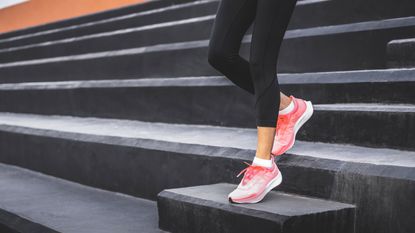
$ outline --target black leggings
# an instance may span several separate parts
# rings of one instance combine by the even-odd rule
[[[255,96],[256,125],[264,127],[276,127],[280,101],[280,90],[276,74],[278,53],[286,30],[297,0],[221,0],[218,8],[216,14],[213,27],[211,31],[209,44],[208,59],[209,64],[222,73],[235,84]],[[255,19],[251,42],[249,62],[238,54],[245,33]]]

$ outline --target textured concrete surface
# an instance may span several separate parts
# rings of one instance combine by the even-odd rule
[[[128,138],[138,138],[149,139],[188,144],[196,144],[254,150],[256,147],[256,139],[257,141],[256,129],[214,126],[158,123],[126,120],[94,118],[90,117],[50,116],[30,114],[4,113],[0,113],[0,124],[46,130],[50,130],[104,136],[112,136]],[[415,168],[415,152],[392,149],[378,148],[370,148],[344,144],[319,143],[313,142],[297,141],[294,147],[286,152],[306,156],[343,161],[381,165],[409,167]]]
[[[125,193],[154,200],[156,194],[164,189],[221,182],[237,183],[236,171],[244,169],[243,160],[252,160],[255,150],[255,130],[246,130],[240,128],[215,127],[196,125],[184,125],[127,121],[121,120],[16,114],[2,113],[0,119],[0,158],[3,163],[14,164],[92,186]],[[277,161],[286,181],[277,189],[284,191],[323,198],[357,205],[357,228],[359,233],[373,232],[384,233],[394,232],[407,233],[414,229],[415,210],[412,208],[415,191],[414,152],[388,149],[378,149],[334,144],[297,142],[296,145]],[[384,220],[379,224],[379,218]]]
[[[0,164],[0,225],[10,225],[18,228],[20,233],[31,233],[39,229],[39,225],[44,226],[43,232],[54,232],[45,229],[50,229],[64,233],[94,233],[123,233],[131,232],[160,233],[165,231],[159,230],[157,225],[158,219],[155,202],[136,198],[122,194],[105,191],[85,186],[17,167]],[[21,229],[21,225],[16,223],[26,221],[25,230]],[[8,222],[4,222],[5,217],[9,217]],[[16,215],[11,218],[9,213]]]
[[[181,86],[187,87],[196,86],[232,86],[234,85],[228,78],[222,76],[194,76],[178,77],[126,79],[89,80],[76,80],[60,81],[44,82],[40,81],[36,82],[10,83],[0,83],[0,90],[50,90],[73,89],[87,88],[138,87],[158,87]],[[415,82],[415,68],[402,69],[388,69],[366,70],[342,71],[304,73],[278,73],[278,81],[280,85],[291,84],[342,84],[365,83],[387,83],[389,84],[397,82]]]
[[[159,76],[171,75],[178,76],[219,74],[206,62],[208,39],[202,39],[185,42],[169,43],[101,52],[95,52],[72,55],[4,63],[0,64],[1,82],[44,80],[87,79],[108,76],[106,77]],[[406,17],[404,18],[377,20],[366,22],[345,24],[302,29],[295,29],[287,31],[284,45],[281,50],[281,58],[277,68],[283,72],[304,72],[338,70],[373,69],[386,68],[384,63],[386,55],[384,51],[385,44],[393,37],[402,36],[402,37],[415,36],[408,28],[415,26],[415,17]],[[241,55],[248,56],[249,52],[250,36],[246,36],[241,46]],[[205,34],[199,38],[209,38],[209,27],[199,27],[200,32]],[[168,63],[164,59],[167,56],[176,61],[174,64]],[[372,43],[361,43],[368,40]],[[318,58],[312,54],[319,54]],[[30,78],[26,73],[31,73]],[[133,66],[138,63],[141,66]]]
[[[233,184],[219,183],[211,185],[195,186],[176,189],[169,189],[165,190],[158,195],[158,210],[160,221],[160,228],[174,232],[192,232],[194,229],[196,232],[245,233],[251,232],[274,233],[286,232],[299,233],[307,232],[312,233],[354,232],[354,206],[352,205],[277,192],[270,192],[261,202],[253,204],[230,204],[227,199],[227,194],[237,187]],[[177,220],[186,218],[186,222]]]
[[[51,115],[63,115],[126,119],[156,122],[214,125],[249,128],[255,128],[255,117],[252,109],[254,104],[252,96],[244,92],[235,86],[227,83],[222,77],[207,77],[170,78],[160,78],[137,80],[123,80],[112,82],[102,80],[73,82],[43,83],[3,84],[0,91],[0,112],[16,112]],[[334,143],[349,143],[362,146],[407,149],[415,149],[415,125],[411,123],[415,120],[415,82],[397,82],[385,83],[380,81],[372,83],[356,83],[352,85],[347,82],[340,84],[288,84],[288,90],[295,90],[294,95],[313,101],[316,112],[308,123],[300,131],[297,138],[306,141],[314,141]],[[377,103],[381,101],[402,101],[402,103]],[[339,122],[354,122],[354,124],[339,124]],[[285,93],[287,85],[282,87]],[[394,72],[387,72],[392,76]],[[409,132],[404,135],[400,132]],[[385,96],[380,98],[372,96]],[[297,75],[287,77],[299,77]],[[13,98],[13,102],[7,100]]]
[[[387,56],[388,54],[387,66],[390,68],[403,68],[414,67],[415,65],[415,57],[414,53],[415,49],[415,38],[408,38],[406,39],[399,39],[390,41],[387,45]]]
[[[333,211],[356,207],[353,205],[331,201],[280,192],[270,192],[261,202],[253,204],[230,204],[227,198],[227,194],[234,190],[237,185],[225,183],[216,183],[218,184],[194,186],[172,189],[166,189],[162,192],[167,192],[205,200],[211,202],[222,204],[228,206],[234,206],[237,208],[253,210],[285,216],[296,216],[319,213],[329,211]]]
[[[152,52],[173,50],[195,48],[205,46],[207,46],[209,40],[196,40],[192,41],[180,42],[153,45],[136,48],[127,48],[120,50],[116,50],[101,52],[93,52],[82,54],[39,59],[24,61],[17,61],[0,64],[0,68],[40,64],[52,62],[62,62],[76,60],[81,60],[101,58],[109,56],[119,56],[143,53]],[[415,17],[405,17],[407,18],[387,19],[376,21],[362,22],[350,24],[326,26],[318,27],[314,28],[298,29],[287,31],[285,39],[298,38],[316,36],[325,36],[335,34],[359,32],[364,31],[397,28],[402,27],[415,26]],[[213,23],[214,16],[207,16],[199,18],[203,21],[205,19],[211,19],[211,23]],[[251,42],[251,34],[244,37],[243,42]],[[166,23],[161,26],[170,26],[176,23]],[[117,32],[109,32],[105,34],[113,34]],[[191,21],[197,22],[200,20],[196,19]],[[180,20],[177,24],[183,23]],[[186,22],[190,20],[183,20]]]
[[[144,15],[162,11],[168,9],[173,5],[188,2],[194,0],[164,0],[162,1],[148,1],[148,2],[110,10],[68,19],[46,24],[36,26],[14,31],[6,33],[0,34],[0,42],[4,42],[16,40],[16,39],[29,38],[34,36],[51,34],[55,32],[67,31],[71,31],[71,29],[83,28],[91,25],[96,26],[106,21],[116,21],[116,19],[130,16],[140,15]],[[149,21],[139,20],[144,24],[149,23]],[[161,21],[165,17],[158,17]],[[94,32],[89,28],[90,33]]]

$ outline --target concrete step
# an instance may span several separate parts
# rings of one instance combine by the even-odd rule
[[[256,129],[213,126],[157,123],[124,120],[7,113],[1,113],[0,118],[0,162],[17,165],[91,186],[124,193],[139,197],[155,200],[158,193],[164,189],[223,182],[236,184],[240,181],[235,175],[246,166],[243,161],[252,162],[256,146]],[[287,192],[328,199],[357,205],[357,232],[389,232],[408,233],[413,229],[415,213],[412,203],[415,192],[415,152],[391,149],[371,148],[350,145],[297,141],[294,147],[278,158],[277,162],[285,179],[278,189]]]
[[[105,191],[85,186],[18,167],[0,164],[0,226],[1,232],[38,233],[95,233],[122,233],[135,232],[158,233],[165,232],[158,229],[158,217],[155,202],[143,199],[136,198],[122,194]]]
[[[415,9],[414,3],[410,0],[400,0],[394,1],[380,0],[363,0],[365,1],[357,0],[306,0],[301,2],[308,7],[296,7],[295,13],[291,19],[289,28],[302,28],[350,23],[360,22],[365,21],[386,19],[412,16]]]
[[[0,49],[0,63],[9,63],[15,61],[22,61],[43,58],[65,56],[113,50],[117,50],[140,47],[150,46],[165,43],[169,43],[189,41],[200,40],[208,38],[211,30],[215,15],[207,15],[198,17],[168,22],[163,22],[155,24],[125,29],[118,29],[114,26],[113,31],[85,35],[77,37],[71,37],[62,39],[54,40],[32,44]]]
[[[43,82],[8,84],[0,84],[0,111],[27,113],[117,118],[155,122],[219,125],[226,126],[256,128],[253,108],[254,104],[253,96],[237,87],[223,76],[206,77],[159,78],[124,80],[103,80],[60,82]],[[282,92],[314,102],[315,113],[309,122],[299,131],[298,136],[301,140],[341,143],[349,143],[365,146],[388,147],[415,150],[415,129],[412,123],[415,119],[414,86],[414,70],[377,70],[375,71],[310,73],[306,74],[279,74]],[[352,124],[343,124],[339,122],[355,122]]]
[[[158,1],[133,6],[77,18],[56,23],[48,24],[43,26],[31,28],[33,30],[23,30],[19,33],[14,32],[7,36],[0,37],[0,48],[7,48],[72,37],[77,37],[97,33],[148,25],[163,22],[194,17],[212,15],[213,17],[216,13],[219,1],[215,0],[207,0],[191,2],[188,0],[171,0],[167,1]],[[349,1],[343,0],[308,0],[298,2],[288,28],[293,29],[332,25],[350,23],[373,20],[412,16],[415,9],[411,0],[383,1],[367,0],[364,2],[356,0]]]
[[[200,17],[189,18],[172,21],[158,23],[136,27],[132,27],[124,29],[116,25],[109,31],[98,33],[93,33],[88,30],[88,35],[78,36],[70,33],[69,38],[59,39],[53,38],[49,41],[43,42],[4,48],[0,49],[0,63],[6,63],[52,57],[66,56],[73,55],[105,51],[126,49],[130,48],[150,46],[158,44],[201,40],[209,38],[214,21],[215,15],[200,14]],[[382,25],[382,22],[370,22],[373,24],[364,26],[361,22],[354,25],[337,25],[331,26],[338,30],[342,36],[348,37],[348,34],[353,34],[354,37],[365,38],[365,40],[374,39],[373,42],[379,41],[383,43],[385,37],[399,38],[400,34],[408,32],[407,23],[411,24],[411,18],[395,19],[390,20],[389,25]],[[293,30],[287,32],[286,40],[291,41],[295,39],[304,41],[315,40],[313,37],[307,34],[320,31],[318,34],[318,41],[332,40],[337,41],[338,35],[333,34],[336,30],[331,29],[327,31],[328,27],[318,27],[314,28]],[[373,30],[381,30],[377,33],[383,34],[382,36],[370,38],[374,35],[365,35],[368,31]],[[354,48],[361,45],[354,43],[346,46],[350,49],[350,45]],[[247,34],[252,34],[252,26],[247,30]],[[390,22],[400,20],[402,24]],[[356,31],[354,27],[361,27]],[[393,27],[393,31],[388,27]],[[290,37],[290,33],[295,35]],[[295,46],[293,49],[298,50]],[[191,6],[195,5],[193,2]]]
[[[35,35],[50,31],[57,31],[60,29],[78,25],[84,25],[86,24],[109,19],[146,11],[155,10],[177,4],[189,2],[195,0],[165,0],[161,1],[149,1],[141,3],[113,9],[108,10],[95,13],[67,19],[61,20],[54,22],[31,27],[21,29],[0,34],[0,41],[9,41],[6,39],[15,39],[29,35]]]
[[[114,27],[113,31],[85,35],[77,37],[73,37],[55,40],[20,46],[0,49],[0,63],[5,63],[15,61],[29,60],[42,58],[64,56],[88,53],[112,50],[117,50],[154,45],[164,43],[170,43],[205,39],[208,38],[211,30],[214,15],[207,15],[198,17],[169,22],[165,22],[137,27],[124,29],[118,29]]]
[[[160,77],[165,76],[180,76],[215,75],[221,74],[208,63],[207,47],[209,39],[159,44],[147,46],[63,56],[11,62],[0,64],[0,82],[43,81],[58,80],[91,79],[99,76],[103,79],[110,78],[124,78],[142,76]],[[388,42],[399,37],[408,37],[415,36],[415,17],[403,18],[314,28],[293,30],[287,31],[277,67],[280,72],[310,72],[340,70],[379,69],[385,67],[386,56],[385,47]],[[241,48],[241,55],[248,60],[250,43],[250,34],[244,38]],[[362,43],[369,40],[371,43]]]
[[[160,228],[175,233],[208,233],[212,232],[241,233],[255,232],[270,233],[311,233],[354,233],[355,206],[347,204],[288,194],[281,192],[270,192],[260,203],[250,204],[230,204],[227,199],[227,195],[237,186],[233,184],[218,183],[215,184],[163,190],[158,196],[157,202]]]
[[[401,39],[395,40],[390,41],[387,45],[387,53],[388,57],[387,66],[390,68],[408,68],[415,67],[415,38],[409,38],[405,39]]]
[[[138,12],[130,14],[88,23],[39,32],[32,34],[28,34],[16,37],[0,40],[0,48],[5,49],[20,46],[26,46],[41,43],[47,43],[53,41],[73,38],[86,37],[84,36],[100,33],[111,33],[112,31],[123,30],[127,30],[131,28],[142,27],[151,27],[156,24],[168,24],[171,22],[212,15],[213,19],[216,8],[216,4],[211,4],[217,2],[210,0],[204,0],[202,1],[193,1],[181,4],[169,5],[161,8]]]

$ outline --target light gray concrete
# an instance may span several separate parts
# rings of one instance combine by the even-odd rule
[[[95,135],[102,137],[109,136],[132,139],[146,139],[193,145],[206,145],[218,147],[237,148],[251,150],[255,150],[257,140],[256,129],[249,129],[245,128],[199,125],[156,123],[128,120],[94,118],[90,117],[52,116],[30,114],[4,113],[0,113],[0,130],[9,130],[19,132],[21,127],[27,127],[33,131],[37,130],[36,134],[46,134],[44,130],[50,130],[59,134],[63,134],[64,132],[77,133],[77,140],[84,140]],[[344,144],[338,144],[322,143],[299,141],[297,140],[293,148],[286,152],[299,155],[336,160],[352,162],[405,167],[415,167],[415,152],[394,149],[376,148],[370,148]]]
[[[331,201],[313,198],[297,195],[289,194],[277,191],[271,192],[260,202],[253,204],[245,204],[235,203],[229,204],[227,196],[231,191],[235,189],[237,185],[225,183],[218,183],[211,185],[204,185],[173,189],[166,189],[163,191],[186,196],[188,197],[200,199],[224,205],[232,205],[238,208],[253,210],[287,216],[294,216],[311,214],[337,210],[347,208],[354,208],[353,205]]]
[[[140,232],[145,233],[158,233],[165,232],[158,229],[158,219],[156,203],[148,200],[136,198],[123,194],[110,192],[85,186],[21,168],[0,163],[0,212],[4,210],[19,216],[32,222],[38,223],[42,225],[60,232],[69,233],[125,233],[136,233]]]
[[[41,82],[5,83],[0,84],[0,90],[40,90],[89,88],[140,87],[157,87],[180,86],[233,86],[234,84],[228,79],[223,76],[188,76],[171,78],[173,77],[154,78],[126,79],[90,80],[53,81]],[[407,69],[389,69],[367,70],[338,71],[326,72],[298,73],[282,73],[278,74],[278,82],[281,84],[314,84],[318,83],[322,84],[347,83],[363,83],[368,82],[372,83],[397,82],[415,82],[415,68],[409,68]]]

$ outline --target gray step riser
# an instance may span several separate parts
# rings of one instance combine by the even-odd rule
[[[16,214],[13,213],[3,209],[0,209],[0,232],[5,233],[59,233],[59,232],[53,229],[38,223],[32,220],[20,215]]]
[[[27,91],[0,91],[0,111],[54,115],[93,116],[97,117],[129,119],[156,122],[219,125],[227,126],[255,128],[254,103],[254,97],[234,86],[211,86],[209,87],[145,87],[108,89],[108,88],[83,89]],[[415,112],[376,112],[363,110],[358,111],[324,110],[315,106],[315,111],[313,116],[301,129],[297,135],[299,139],[310,141],[349,143],[359,145],[411,149],[415,149],[415,126],[411,123],[415,121]],[[298,91],[289,93],[304,99],[314,101],[306,95],[297,95]],[[300,90],[306,90],[307,86],[301,86]],[[350,122],[346,124],[339,124],[339,122]],[[404,135],[400,132],[409,132]]]
[[[404,68],[415,67],[415,38],[407,38],[409,39],[399,40],[395,40],[388,43],[387,48],[387,55],[388,59],[387,63],[387,67],[392,68]]]
[[[120,79],[135,77],[155,77],[166,76],[173,77],[178,76],[220,74],[209,65],[207,59],[207,47],[200,49],[191,49],[170,51],[146,53],[122,56],[72,61],[56,62],[44,64],[24,66],[17,66],[0,69],[0,83],[6,83],[30,81],[84,80],[93,79]],[[170,62],[175,59],[177,62]]]
[[[347,143],[364,146],[406,149],[415,150],[415,125],[412,123],[415,122],[415,113],[383,112],[333,111],[323,111],[315,111],[315,115],[311,118],[298,134],[298,138],[303,140],[312,141]]]
[[[199,4],[192,7],[186,7],[173,10],[162,11],[158,13],[149,14],[110,22],[87,26],[78,26],[78,28],[64,30],[52,33],[19,39],[11,41],[0,41],[0,47],[1,49],[34,44],[68,38],[74,38],[97,33],[108,32],[123,29],[132,28],[179,20],[210,15],[214,14],[216,10],[216,4],[208,3],[210,4]],[[182,33],[182,39],[186,34],[187,33]]]
[[[359,1],[354,2],[346,1],[325,1],[308,4],[298,4],[294,12],[288,27],[289,29],[302,28],[348,23],[363,21],[401,17],[412,16],[415,9],[410,0],[400,0],[400,3],[387,1],[380,4],[377,0],[376,2],[366,1],[364,5]],[[218,1],[214,1],[189,7],[181,8],[175,10],[162,12],[145,16],[131,18],[83,27],[54,33],[46,35],[41,35],[14,41],[0,43],[0,48],[5,48],[42,42],[85,35],[102,32],[145,25],[194,17],[211,14],[216,14],[218,5]]]
[[[81,60],[74,60],[54,62],[49,61],[39,64],[25,64],[0,67],[0,82],[42,81],[55,80],[76,80],[89,79],[126,78],[130,77],[191,76],[216,75],[221,74],[208,63],[208,40],[191,44],[186,42],[186,46],[196,46],[192,48],[183,49],[181,45],[173,47],[169,45],[167,50],[163,49],[157,51],[149,52],[135,50],[127,55],[113,56],[109,54],[102,54],[98,57]],[[283,43],[280,54],[277,68],[279,72],[305,72],[383,68],[386,64],[386,43],[395,38],[415,36],[415,32],[411,27],[398,28],[373,31],[318,36],[286,39]],[[241,54],[245,59],[249,58],[250,42],[244,42],[241,47]],[[369,44],[361,43],[370,40]]]
[[[235,100],[253,98],[253,96],[233,84],[218,86],[191,86],[141,86],[90,87],[62,89],[49,89],[49,86],[44,86],[38,89],[3,89],[0,85],[0,111],[18,112],[23,111],[43,113],[55,110],[56,114],[65,109],[72,115],[77,112],[92,111],[84,113],[101,112],[99,105],[106,102],[105,107],[110,112],[121,118],[134,119],[135,112],[127,112],[133,107],[146,108],[146,103],[175,105],[170,111],[174,111],[175,107],[185,108],[187,102],[195,101],[208,105],[212,97],[218,98],[222,102],[230,97],[235,97]],[[415,104],[415,82],[393,82],[341,83],[337,84],[321,83],[308,83],[288,84],[280,83],[280,88],[283,93],[311,101],[315,104],[350,103],[366,103]],[[175,103],[167,101],[175,98]],[[56,105],[63,106],[59,110]],[[39,105],[46,102],[48,105]],[[13,103],[6,101],[12,99]],[[82,100],[89,100],[87,103]]]
[[[320,35],[312,37],[297,37],[299,36],[289,37],[289,31],[282,45],[280,57],[280,70],[293,72],[307,70],[314,71],[348,69],[382,68],[386,66],[386,58],[385,49],[389,40],[410,36],[414,36],[413,27],[404,26],[390,29],[386,28],[375,31],[369,30],[357,31],[359,32],[348,31],[337,34],[324,33]],[[120,34],[109,36],[101,36],[94,38],[62,43],[52,44],[16,50],[0,52],[0,62],[6,63],[15,61],[28,60],[50,57],[55,57],[132,48],[147,46],[158,44],[209,39],[211,30],[213,25],[213,19],[208,19],[197,22],[181,24],[178,25]],[[242,47],[242,53],[247,59],[249,56],[249,43],[245,42]],[[246,31],[249,36],[252,32],[252,26]],[[370,44],[362,43],[365,41],[370,42]]]
[[[386,47],[388,42],[396,38],[407,37],[415,34],[414,27],[403,27],[399,28],[344,33],[309,37],[288,39],[283,42],[277,68],[281,72],[311,72],[328,71],[351,70],[378,69],[386,68]],[[249,51],[247,47],[243,47],[244,53]]]
[[[357,0],[330,0],[321,2],[318,4],[309,4],[300,8],[297,6],[291,19],[289,28],[302,28],[350,23],[374,20],[412,16],[414,15],[415,7],[412,0],[402,0],[391,2],[392,1],[363,0],[365,1]]]
[[[235,149],[216,149],[203,146],[173,145],[169,146],[183,151],[164,151],[165,143],[150,142],[152,149],[142,145],[146,144],[145,140],[136,139],[132,140],[113,137],[105,138],[84,135],[82,140],[68,140],[63,137],[77,138],[81,136],[65,136],[65,134],[54,135],[61,138],[49,137],[44,132],[39,135],[9,133],[1,130],[0,137],[0,161],[17,165],[92,186],[129,194],[154,200],[158,192],[164,189],[221,182],[238,183],[240,178],[236,178],[236,174],[246,166],[242,161],[250,161],[255,152]],[[277,162],[285,178],[278,190],[324,198],[347,203],[356,203],[358,207],[357,218],[358,233],[373,232],[385,233],[390,232],[410,232],[415,212],[409,203],[415,194],[415,178],[411,168],[358,164],[350,162],[339,162],[286,154]],[[196,155],[190,151],[199,151],[208,155]],[[236,155],[246,160],[229,157]],[[384,201],[384,196],[388,196],[388,202]],[[125,146],[115,145],[122,142]],[[385,221],[379,222],[379,218]],[[162,162],[163,168],[159,167]]]
[[[150,1],[145,3],[141,3],[131,6],[123,7],[119,9],[114,9],[106,11],[68,19],[60,21],[32,27],[26,28],[19,30],[4,33],[0,34],[0,39],[10,38],[13,37],[30,34],[43,31],[76,25],[81,24],[102,20],[129,14],[152,10],[171,5],[180,3],[184,3],[193,1],[195,0],[164,0],[162,1]]]
[[[51,57],[55,57],[89,53],[95,52],[115,50],[147,46],[165,43],[170,43],[197,40],[202,40],[208,38],[211,30],[213,20],[205,20],[195,23],[188,23],[171,26],[120,34],[109,36],[103,36],[77,41],[72,41],[64,43],[57,43],[48,45],[9,51],[0,51],[0,63],[6,63],[16,61],[28,60]]]
[[[257,210],[248,211],[246,210],[238,210],[238,206],[232,206],[228,208],[221,203],[210,203],[204,200],[192,199],[185,196],[180,196],[175,193],[164,192],[160,193],[157,201],[159,216],[159,227],[164,230],[174,233],[209,233],[213,232],[242,233],[256,232],[267,233],[330,233],[334,232],[341,233],[354,233],[354,209],[341,209],[323,212],[293,216],[275,215],[270,217],[268,213],[262,213]],[[285,201],[282,199],[275,199],[272,201]]]
[[[172,10],[161,11],[161,12],[143,15],[107,22],[84,26],[80,25],[76,28],[65,30],[63,30],[52,33],[19,39],[11,41],[0,41],[0,48],[8,48],[27,45],[68,38],[79,37],[92,34],[113,31],[123,29],[132,28],[179,20],[210,15],[214,15],[217,7],[217,2],[210,2],[203,4],[198,4],[193,6],[180,8]]]

